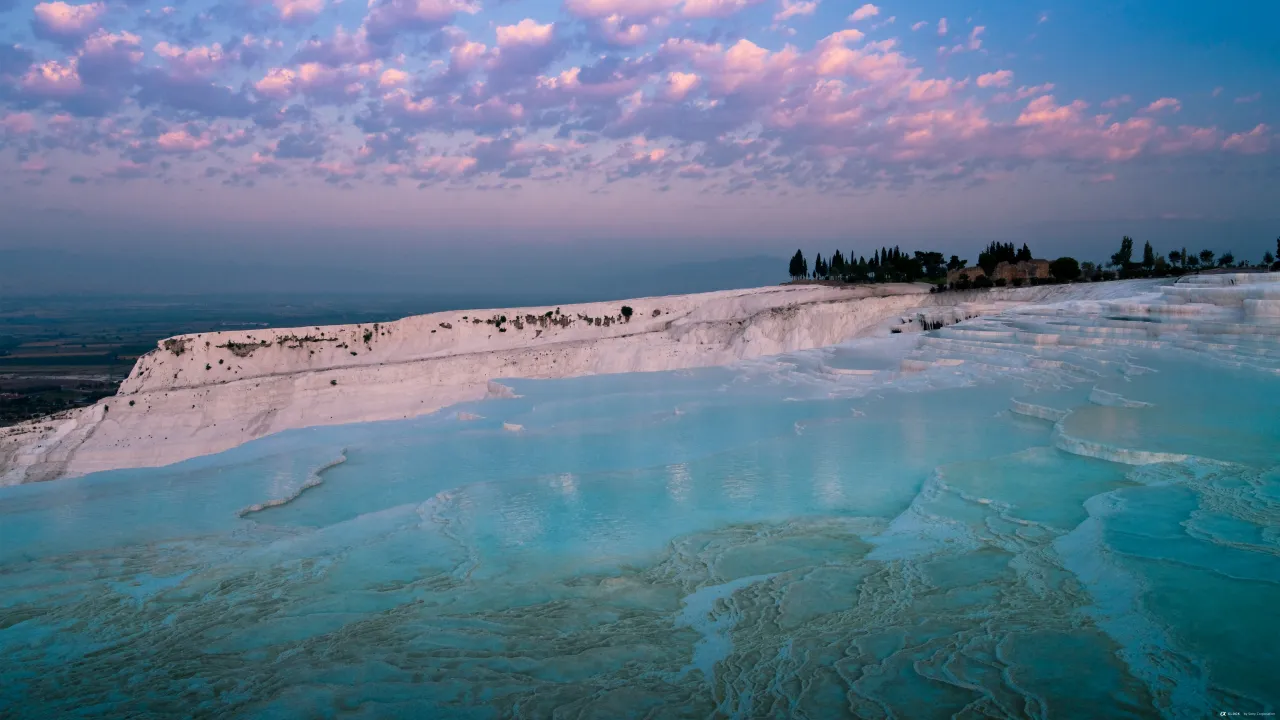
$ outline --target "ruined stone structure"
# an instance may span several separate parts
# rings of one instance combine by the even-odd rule
[[[963,278],[967,278],[971,283],[977,279],[986,275],[985,271],[980,267],[972,267],[953,270],[949,271],[947,275],[947,284],[950,285],[960,281]]]
[[[1034,259],[1016,263],[1000,262],[992,273],[993,282],[1002,279],[1011,286],[1015,279],[1019,279],[1024,283],[1029,284],[1032,279],[1048,279],[1052,277],[1050,270],[1050,262],[1042,259]]]

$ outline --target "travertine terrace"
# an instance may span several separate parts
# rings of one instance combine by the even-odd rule
[[[64,415],[11,428],[0,435],[0,485],[45,480],[117,468],[157,466],[228,449],[253,439],[291,428],[414,417],[460,402],[508,392],[497,379],[567,377],[605,373],[645,372],[727,364],[742,359],[832,345],[887,328],[921,308],[948,322],[997,311],[1016,303],[1129,296],[1154,290],[1152,281],[933,294],[923,284],[837,287],[797,285],[574,305],[442,312],[383,323],[194,334],[167,339],[140,359],[116,396]]]

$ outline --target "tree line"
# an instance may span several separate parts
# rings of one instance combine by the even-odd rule
[[[876,249],[870,258],[859,256],[855,259],[852,253],[847,257],[838,249],[826,260],[820,253],[815,256],[813,270],[810,274],[808,261],[799,249],[791,259],[789,271],[793,279],[834,280],[852,283],[907,282],[944,279],[950,266],[942,253],[920,251],[904,252],[898,246]],[[952,255],[952,263],[958,260]]]
[[[935,284],[937,290],[1001,286],[1003,279],[992,281],[990,277],[1001,262],[1017,263],[1034,259],[1026,243],[1019,248],[1012,243],[992,242],[979,253],[977,265],[986,275],[972,279],[963,276],[955,282],[947,283],[948,271],[966,269],[968,261],[952,254],[948,260],[940,251],[904,251],[898,246],[875,249],[870,258],[852,253],[847,256],[838,249],[825,259],[820,253],[815,256],[812,269],[802,251],[798,249],[789,264],[789,274],[793,281],[812,280],[854,283],[910,282],[925,281]],[[1218,255],[1210,249],[1192,252],[1183,247],[1164,254],[1157,253],[1149,242],[1144,243],[1140,259],[1135,259],[1135,245],[1132,237],[1126,236],[1107,263],[1079,262],[1075,258],[1064,256],[1050,262],[1049,271],[1052,277],[1033,280],[1033,285],[1042,282],[1072,282],[1174,276],[1215,268],[1267,268],[1280,271],[1280,237],[1276,241],[1276,251],[1265,253],[1257,265],[1244,258],[1237,260],[1231,251]]]

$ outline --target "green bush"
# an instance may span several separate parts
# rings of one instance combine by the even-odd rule
[[[1075,280],[1081,276],[1081,266],[1074,258],[1068,257],[1061,257],[1050,264],[1050,272],[1055,279],[1066,282]]]

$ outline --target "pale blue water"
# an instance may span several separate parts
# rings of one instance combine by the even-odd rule
[[[469,404],[416,420],[291,431],[215,456],[158,469],[131,470],[0,490],[0,717],[803,717],[1186,717],[1275,710],[1280,700],[1280,379],[1279,328],[1261,325],[1249,343],[1190,344],[1214,329],[1161,329],[1149,345],[1117,344],[1141,319],[1025,313],[718,369],[549,381],[507,381],[520,397]],[[1108,339],[1102,344],[1035,346],[1027,338],[1048,328],[1071,337]],[[1010,411],[1015,401],[1067,415],[1059,423]],[[899,373],[901,359],[953,361],[916,373]],[[1153,457],[1142,453],[1178,455],[1172,463],[1123,464]],[[285,504],[241,515],[248,507],[290,498]]]

